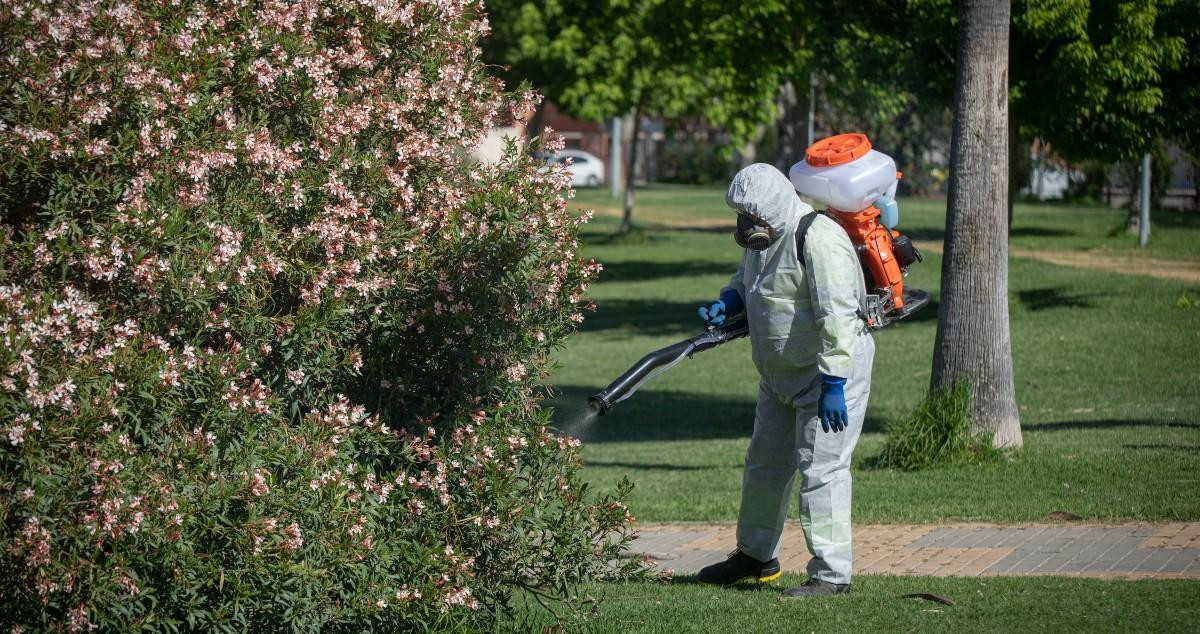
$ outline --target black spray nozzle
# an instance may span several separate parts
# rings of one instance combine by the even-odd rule
[[[608,390],[605,390],[588,398],[588,404],[597,414],[602,416],[608,412],[614,405],[606,399]]]
[[[711,327],[703,333],[655,351],[645,356],[603,390],[588,398],[589,405],[600,415],[605,415],[619,402],[630,396],[647,380],[656,373],[667,369],[687,357],[748,334],[748,326],[743,320],[723,327]]]

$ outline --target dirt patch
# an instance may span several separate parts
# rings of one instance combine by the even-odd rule
[[[1170,280],[1200,284],[1200,262],[1181,260],[1172,260],[1149,258],[1133,254],[1091,251],[1036,250],[1010,246],[1010,256],[1037,260],[1058,265],[1132,275],[1138,275]],[[919,249],[941,253],[943,243],[934,241],[915,241]]]

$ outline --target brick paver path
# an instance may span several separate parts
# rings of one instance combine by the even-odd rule
[[[1097,525],[1074,523],[1004,525],[992,524],[887,525],[854,526],[854,573],[875,574],[950,576],[1017,575],[1058,575],[1103,578],[1181,578],[1200,579],[1200,523],[1145,524],[1139,523]],[[677,576],[695,574],[703,566],[719,561],[736,546],[735,527],[731,524],[716,525],[682,524],[678,525],[646,525],[639,528],[640,536],[633,544],[632,553],[655,559],[661,569],[672,569]],[[809,558],[799,523],[788,522],[779,556],[784,572],[803,572]]]

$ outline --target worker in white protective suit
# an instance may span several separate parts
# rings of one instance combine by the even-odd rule
[[[781,575],[777,557],[795,475],[800,472],[801,523],[812,558],[807,567],[809,579],[803,586],[784,591],[785,596],[803,597],[848,592],[851,584],[851,456],[861,432],[870,389],[874,344],[860,315],[866,292],[859,261],[846,233],[836,222],[822,215],[804,218],[815,210],[800,200],[788,179],[772,165],[754,164],[740,171],[730,185],[725,202],[738,212],[737,242],[746,248],[739,270],[717,300],[699,308],[705,322],[720,325],[727,317],[743,312],[748,320],[753,359],[759,371],[760,380],[753,434],[746,454],[736,550],[724,561],[704,568],[698,576],[701,582],[725,585],[753,577],[765,583]],[[797,253],[797,227],[803,227],[803,254]]]

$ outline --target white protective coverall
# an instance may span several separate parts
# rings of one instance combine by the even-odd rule
[[[769,164],[754,164],[740,171],[731,184],[725,201],[734,209],[772,227],[775,240],[763,251],[746,249],[739,269],[726,288],[736,290],[744,301],[754,361],[761,376],[752,438],[745,459],[742,498],[737,530],[738,549],[762,562],[777,557],[795,474],[801,472],[801,520],[811,559],[807,571],[810,577],[843,585],[851,582],[851,455],[862,429],[870,388],[874,342],[857,313],[866,293],[859,260],[844,230],[833,220],[819,215],[807,231],[804,262],[797,258],[795,229],[801,217],[815,211],[799,198],[786,176]],[[849,422],[842,433],[823,432],[817,413],[822,373],[847,379],[844,390]]]

